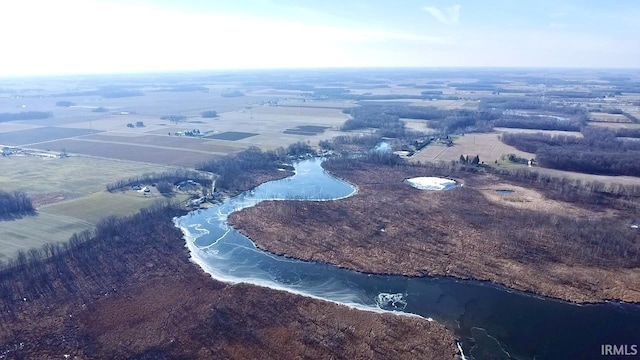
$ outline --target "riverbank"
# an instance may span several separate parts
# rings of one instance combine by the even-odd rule
[[[224,359],[341,358],[407,358],[426,359],[455,358],[454,336],[440,324],[416,318],[360,311],[336,304],[251,285],[228,285],[214,280],[190,260],[181,231],[173,225],[171,218],[185,212],[168,208],[156,208],[123,220],[114,220],[99,226],[94,237],[73,243],[66,249],[0,272],[0,358],[155,358]]]
[[[339,166],[327,161],[327,170],[359,187],[356,196],[332,202],[309,202],[289,201],[267,202],[229,215],[229,223],[253,240],[261,248],[274,253],[312,261],[320,261],[363,272],[417,276],[424,275],[442,275],[491,281],[516,289],[575,302],[599,302],[611,299],[632,302],[640,302],[640,271],[638,251],[638,233],[626,224],[633,211],[624,208],[581,204],[549,199],[544,188],[527,187],[494,175],[469,173],[456,175],[465,186],[448,191],[425,191],[412,188],[402,180],[417,176],[443,176],[452,174],[414,165],[393,167],[367,164]],[[512,189],[514,194],[502,195],[495,190]]]

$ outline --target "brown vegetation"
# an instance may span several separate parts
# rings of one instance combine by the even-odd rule
[[[261,247],[272,252],[309,260],[316,260],[366,272],[418,275],[443,275],[488,280],[514,288],[578,302],[591,302],[613,299],[640,302],[640,234],[629,226],[637,214],[637,192],[621,188],[612,193],[603,193],[601,188],[580,187],[567,181],[552,181],[542,176],[527,179],[527,173],[513,176],[470,172],[451,166],[387,166],[334,161],[326,163],[327,170],[359,186],[359,191],[354,197],[332,202],[266,202],[233,214],[228,218],[231,224],[250,237]],[[450,191],[434,192],[417,190],[403,183],[404,179],[415,176],[444,176],[452,176],[464,182],[464,186]],[[511,202],[506,195],[503,201],[489,195],[498,182],[528,187],[532,193],[517,195]],[[518,206],[518,202],[537,201],[530,206]]]
[[[628,142],[616,137],[616,132],[608,129],[593,126],[582,128],[583,137],[563,136],[552,136],[540,133],[530,134],[522,134],[506,133],[502,135],[501,139],[504,143],[515,147],[519,150],[537,154],[536,158],[540,166],[555,169],[594,174],[640,176],[640,144],[633,142]]]
[[[127,219],[110,219],[99,225],[95,233],[77,236],[66,246],[47,245],[43,250],[24,254],[0,271],[0,358],[68,358],[77,359],[102,358],[193,359],[372,358],[454,358],[453,336],[440,325],[415,318],[364,312],[339,305],[249,285],[227,285],[213,280],[189,260],[181,232],[169,222],[176,210],[156,207]]]

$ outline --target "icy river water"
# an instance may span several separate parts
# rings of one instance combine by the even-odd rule
[[[613,302],[593,305],[577,305],[557,300],[532,295],[484,282],[441,277],[410,277],[395,275],[373,275],[342,269],[332,265],[298,260],[274,255],[257,248],[252,241],[227,225],[227,218],[230,213],[255,205],[264,200],[332,201],[354,195],[356,190],[353,186],[324,172],[321,166],[322,159],[309,159],[295,164],[296,172],[292,177],[265,183],[253,189],[205,210],[197,210],[175,220],[176,225],[182,229],[193,260],[215,279],[231,283],[248,283],[326,300],[370,311],[392,311],[418,315],[444,324],[455,332],[467,359],[582,359],[601,358],[602,345],[640,345],[640,305]]]

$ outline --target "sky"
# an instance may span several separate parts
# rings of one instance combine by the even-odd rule
[[[145,72],[222,69],[381,67],[537,67],[640,68],[640,0],[601,1],[597,0],[460,0],[456,1],[434,0],[232,0],[2,0],[0,4],[0,77],[29,75]]]

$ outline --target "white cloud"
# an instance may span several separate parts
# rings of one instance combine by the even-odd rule
[[[435,7],[423,7],[423,9],[436,19],[439,22],[444,24],[449,25],[457,24],[459,21],[461,6],[457,4],[453,6],[440,9]]]

